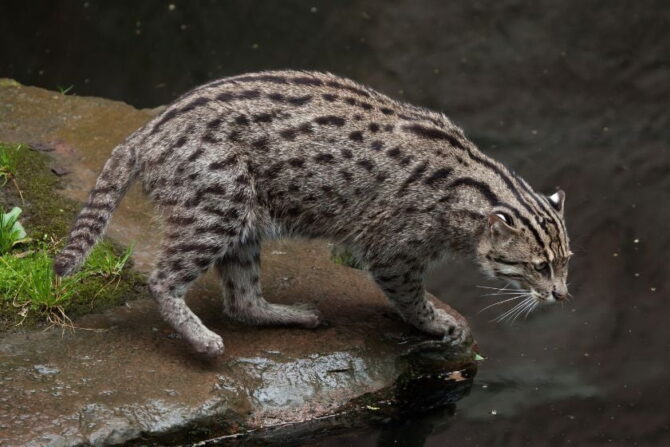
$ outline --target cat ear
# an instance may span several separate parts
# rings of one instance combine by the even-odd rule
[[[548,197],[549,202],[555,210],[561,214],[563,213],[565,196],[565,192],[560,189],[552,195]]]
[[[513,234],[518,231],[512,226],[513,224],[510,217],[506,215],[499,213],[491,213],[488,217],[488,227],[491,234],[495,236],[508,236]]]

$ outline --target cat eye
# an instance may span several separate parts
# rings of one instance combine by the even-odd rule
[[[535,263],[534,266],[535,270],[548,277],[550,276],[550,271],[549,264],[546,262],[538,262],[540,263]]]

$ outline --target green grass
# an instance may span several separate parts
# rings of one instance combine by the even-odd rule
[[[59,86],[57,86],[57,89],[61,95],[67,95],[74,87],[74,85],[71,85],[67,87]]]
[[[103,242],[97,245],[80,271],[73,275],[65,278],[58,278],[53,271],[53,256],[56,246],[41,242],[31,251],[6,254],[0,257],[0,296],[5,308],[13,307],[17,309],[17,325],[27,319],[31,321],[42,319],[52,323],[66,323],[73,312],[80,315],[83,303],[91,306],[97,297],[117,289],[125,274],[124,270],[132,253],[130,248],[121,253],[110,242]]]
[[[21,150],[21,146],[8,146],[0,145],[0,186],[4,186],[15,177],[18,167],[19,151]]]
[[[81,205],[54,192],[61,187],[60,180],[49,171],[49,157],[22,145],[5,145],[0,142],[0,160],[2,172],[7,172],[13,186],[0,178],[0,262],[0,331],[9,329],[18,325],[31,326],[47,323],[68,325],[70,318],[97,311],[146,295],[145,278],[130,268],[133,246],[123,249],[109,240],[104,240],[96,246],[79,272],[67,278],[56,278],[52,267],[53,257],[61,247],[76,213]],[[13,210],[4,214],[7,209]]]
[[[69,299],[75,289],[74,285],[78,277],[67,278],[66,282],[57,282],[53,273],[51,255],[45,250],[38,250],[21,257],[10,255],[0,256],[0,294],[4,300],[9,300],[21,307],[29,307],[33,310],[38,310],[52,308],[59,305],[65,300]]]
[[[128,247],[120,254],[114,251],[113,247],[108,243],[102,243],[95,248],[91,253],[88,258],[85,265],[85,269],[92,274],[101,276],[105,278],[113,278],[119,276],[130,259],[134,248],[134,244]]]
[[[347,266],[352,268],[361,270],[363,267],[359,260],[348,250],[341,246],[335,245],[331,251],[331,261],[339,265]]]

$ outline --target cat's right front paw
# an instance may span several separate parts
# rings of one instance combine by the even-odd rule
[[[451,345],[455,346],[459,346],[465,344],[470,344],[471,336],[469,328],[459,325],[454,324],[450,326],[447,332],[443,337],[443,341],[447,342]]]
[[[442,336],[443,340],[454,346],[458,346],[467,343],[472,339],[469,327],[464,323],[458,320],[442,309],[436,309],[434,311],[434,318],[429,325],[431,327],[427,332],[437,336]]]

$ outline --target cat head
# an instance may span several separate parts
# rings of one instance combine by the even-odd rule
[[[538,302],[552,302],[565,300],[568,295],[567,283],[568,263],[571,253],[563,215],[565,195],[561,190],[548,197],[538,197],[537,206],[533,207],[536,213],[518,212],[510,213],[507,209],[495,210],[488,215],[486,225],[477,248],[478,261],[484,272],[492,276],[517,284]]]

